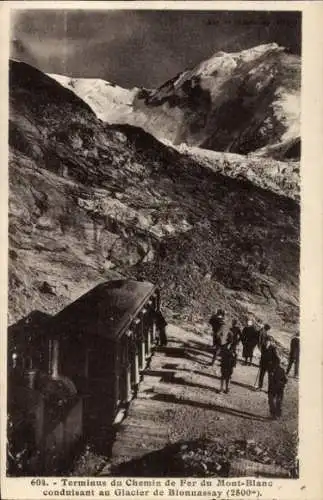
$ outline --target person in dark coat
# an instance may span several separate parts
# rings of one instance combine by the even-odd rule
[[[228,332],[232,334],[232,342],[234,350],[236,351],[241,338],[241,330],[236,319],[235,318],[232,322],[231,329],[230,327],[230,332]]]
[[[287,382],[287,377],[284,369],[280,366],[280,362],[279,357],[269,374],[268,395],[269,410],[271,416],[274,420],[280,417],[282,413],[282,405],[284,393],[285,386]]]
[[[241,339],[243,347],[243,353],[242,355],[245,361],[245,364],[252,364],[254,350],[258,342],[258,333],[253,324],[252,320],[248,320],[247,326],[243,330],[241,335]]]
[[[262,340],[261,353],[259,372],[259,379],[258,390],[261,390],[263,386],[264,377],[267,372],[269,378],[269,372],[271,372],[273,368],[276,364],[279,358],[277,352],[276,348],[273,342],[273,338],[271,336],[267,336],[267,338]]]
[[[232,334],[229,333],[226,343],[222,345],[221,350],[221,381],[220,392],[223,391],[223,387],[225,383],[225,388],[224,392],[227,393],[229,392],[229,383],[231,379],[234,368],[236,365],[236,353],[233,345],[233,341]]]
[[[300,347],[299,336],[299,332],[297,332],[292,338],[290,344],[289,362],[288,365],[286,373],[288,375],[291,369],[293,364],[294,364],[294,377],[297,377],[299,372],[299,365]]]
[[[222,344],[224,343],[224,325],[225,325],[224,321],[225,313],[222,309],[218,309],[217,313],[211,316],[209,322],[212,328],[212,336],[213,356],[210,365],[213,365],[215,361],[218,354],[220,354]]]
[[[155,322],[159,337],[159,342],[160,346],[166,346],[168,341],[166,333],[166,330],[167,322],[162,314],[160,310],[159,310],[155,312]]]
[[[260,351],[262,347],[266,342],[269,336],[270,326],[269,324],[264,324],[261,329],[260,327],[259,333],[258,347],[259,347]]]

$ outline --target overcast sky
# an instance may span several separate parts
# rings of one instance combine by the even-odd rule
[[[26,10],[13,12],[11,26],[11,56],[33,65],[46,72],[57,73],[78,77],[95,77],[114,82],[124,87],[141,86],[149,88],[160,85],[180,72],[208,58],[214,53],[221,50],[234,52],[264,43],[275,42],[288,48],[292,52],[300,54],[301,26],[301,14],[293,12],[268,12],[146,11],[131,10],[125,11],[53,10]]]

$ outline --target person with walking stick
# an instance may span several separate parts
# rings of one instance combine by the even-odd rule
[[[269,409],[272,420],[281,417],[282,411],[282,405],[285,386],[287,382],[287,377],[284,369],[280,365],[280,360],[277,356],[277,360],[269,373],[268,396]]]
[[[259,350],[261,351],[262,346],[263,346],[268,338],[269,334],[270,326],[269,324],[265,324],[260,328],[259,332],[258,345]]]
[[[258,386],[256,390],[261,390],[263,386],[264,377],[267,372],[269,374],[278,359],[278,356],[276,348],[273,342],[273,338],[271,336],[267,336],[263,343],[261,347],[261,355],[259,368],[258,372],[259,378],[259,382]]]

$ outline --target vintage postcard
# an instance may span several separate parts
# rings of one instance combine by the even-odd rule
[[[323,2],[26,2],[6,2],[2,7],[2,77],[3,138],[2,255],[2,378],[1,491],[4,499],[75,498],[170,498],[319,500],[323,495],[320,467],[322,456],[322,171],[323,49],[321,30]]]

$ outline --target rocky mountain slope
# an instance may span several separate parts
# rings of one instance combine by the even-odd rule
[[[300,152],[300,86],[301,72],[300,57],[285,52],[283,48],[273,43],[234,53],[219,52],[192,69],[188,69],[154,90],[138,89],[126,90],[101,80],[68,78],[60,75],[50,75],[55,79],[74,92],[92,107],[97,116],[109,123],[126,123],[139,126],[161,140],[167,140],[174,144],[184,144],[220,151],[226,151],[243,154],[260,149],[262,154],[282,159],[286,157],[299,158]],[[296,147],[289,147],[296,142]]]
[[[9,252],[9,325],[38,310],[52,314],[99,282],[118,276],[148,279],[160,285],[167,314],[177,320],[204,321],[215,307],[222,306],[233,314],[248,315],[270,321],[277,330],[286,332],[294,330],[298,317],[299,224],[299,206],[292,198],[280,195],[242,178],[229,177],[159,142],[153,137],[140,129],[126,125],[109,126],[100,121],[84,101],[43,73],[23,63],[12,61],[10,65]]]

